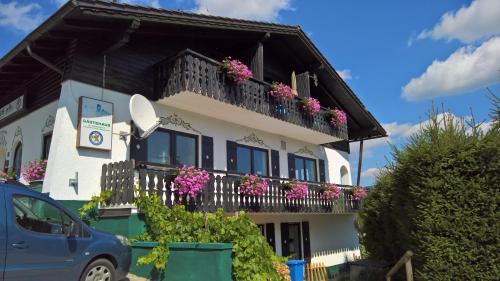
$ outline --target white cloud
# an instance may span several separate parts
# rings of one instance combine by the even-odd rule
[[[195,0],[196,4],[195,12],[204,14],[208,14],[236,18],[252,20],[271,21],[276,21],[279,17],[279,13],[283,10],[293,10],[290,4],[291,0],[247,0],[243,1],[225,0]]]
[[[494,35],[500,34],[500,0],[476,0],[471,3],[470,6],[461,8],[455,12],[446,12],[441,18],[439,23],[430,30],[424,30],[419,34],[418,39],[428,38],[439,39],[456,39],[466,43],[468,43]]]
[[[345,70],[341,70],[337,71],[337,72],[342,79],[345,80],[350,80],[352,79],[352,75],[351,70],[347,69],[343,69]]]
[[[379,175],[381,171],[381,169],[379,168],[371,167],[373,168],[369,168],[364,171],[361,172],[361,178],[365,179],[368,178],[373,178]]]
[[[414,101],[428,99],[443,96],[447,96],[460,94],[493,84],[500,82],[500,37],[494,37],[484,43],[477,48],[470,46],[460,48],[449,56],[446,60],[442,61],[434,60],[422,75],[416,78],[412,78],[408,84],[403,87],[402,92],[402,97],[409,101]]]
[[[159,0],[120,0],[119,2],[127,4],[135,5],[148,6],[156,8],[161,8],[161,4],[160,4]],[[62,0],[57,0],[60,1],[64,1]]]
[[[13,28],[19,31],[26,32],[33,30],[41,21],[43,18],[42,14],[38,11],[41,9],[40,5],[36,3],[25,4],[20,4],[15,1],[7,3],[0,3],[0,26],[8,27],[9,28]]]

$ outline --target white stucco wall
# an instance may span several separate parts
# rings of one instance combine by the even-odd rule
[[[249,213],[249,217],[258,224],[273,223],[275,228],[276,250],[278,254],[282,254],[281,243],[281,232],[280,223],[296,223],[305,221],[309,221],[311,254],[319,252],[328,251],[339,249],[354,249],[359,247],[359,242],[357,237],[357,233],[354,222],[355,218],[355,214],[341,214],[343,215],[333,214],[269,214]]]
[[[57,101],[40,108],[19,119],[12,122],[0,129],[0,150],[4,150],[6,153],[0,153],[0,169],[9,168],[4,166],[5,160],[9,160],[9,167],[13,166],[14,150],[19,142],[23,144],[22,162],[23,167],[31,161],[42,159],[43,141],[43,136],[50,133],[53,129],[53,123],[52,121],[56,114],[57,105]]]
[[[51,196],[60,200],[88,200],[91,196],[100,192],[100,180],[102,164],[129,159],[129,137],[125,140],[120,139],[119,132],[130,132],[130,116],[128,108],[130,94],[114,92],[90,85],[68,80],[63,83],[59,100],[28,115],[4,127],[0,131],[5,130],[4,134],[9,152],[12,148],[13,138],[16,128],[20,127],[23,132],[23,139],[28,142],[23,147],[23,163],[41,158],[43,132],[41,130],[49,114],[55,116],[55,123],[52,129],[44,129],[53,131],[51,150],[48,166],[43,188],[43,192],[50,192]],[[214,168],[220,170],[226,170],[226,141],[229,140],[270,150],[277,150],[280,154],[280,177],[288,177],[287,153],[293,153],[314,159],[324,159],[327,166],[326,177],[328,182],[340,183],[340,167],[345,166],[350,170],[347,153],[340,152],[317,145],[241,126],[230,122],[230,116],[224,121],[182,110],[168,106],[168,100],[162,100],[154,104],[155,109],[158,116],[168,117],[174,114],[183,122],[190,125],[191,129],[179,124],[172,124],[165,126],[165,128],[197,135],[206,135],[214,138]],[[103,100],[114,103],[114,117],[112,144],[112,152],[107,152],[76,147],[78,103],[79,96],[83,96],[100,99],[103,94]],[[253,133],[262,143],[248,142],[243,139]],[[70,179],[75,179],[78,172],[78,187],[69,186]],[[282,142],[286,143],[286,149],[282,149]],[[201,140],[199,144],[201,149]]]

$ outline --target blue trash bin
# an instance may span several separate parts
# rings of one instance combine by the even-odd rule
[[[289,267],[291,281],[303,281],[304,279],[304,267],[305,261],[303,260],[290,260],[284,263]]]

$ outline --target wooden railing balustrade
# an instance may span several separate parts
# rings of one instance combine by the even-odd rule
[[[219,101],[231,104],[297,125],[331,135],[344,140],[348,140],[347,125],[332,127],[326,115],[327,109],[322,107],[320,112],[311,116],[304,113],[299,107],[300,98],[296,97],[287,101],[278,101],[269,95],[270,84],[254,79],[238,84],[229,79],[221,69],[221,63],[188,49],[175,56],[156,65],[155,97],[159,98],[168,97],[187,91],[209,97]]]
[[[239,182],[242,176],[238,174],[231,174],[225,171],[210,171],[210,179],[203,190],[194,198],[180,197],[174,190],[175,169],[164,167],[145,165],[134,166],[134,160],[105,164],[102,169],[101,190],[111,190],[113,195],[110,200],[110,206],[133,205],[134,197],[138,189],[148,195],[157,194],[162,200],[163,204],[170,207],[174,204],[183,204],[191,211],[205,211],[212,212],[221,207],[225,212],[235,212],[239,211],[276,213],[284,212],[319,213],[347,213],[356,211],[359,207],[359,202],[353,199],[349,189],[353,187],[339,185],[342,191],[340,199],[332,201],[321,198],[320,183],[316,182],[308,182],[309,191],[306,198],[298,200],[288,200],[285,196],[284,183],[291,179],[263,177],[268,181],[268,189],[263,196],[255,197],[243,195],[239,190]]]

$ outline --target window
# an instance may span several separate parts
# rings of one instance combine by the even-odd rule
[[[314,159],[307,158],[303,157],[295,156],[294,162],[295,166],[295,178],[299,180],[308,181],[317,181],[316,168],[316,160]]]
[[[344,166],[342,166],[340,170],[341,180],[341,184],[346,185],[350,184],[349,179],[349,174],[347,168]]]
[[[21,227],[27,230],[40,233],[62,235],[69,233],[74,222],[70,217],[58,208],[48,202],[27,196],[19,195],[15,195],[13,198],[13,205],[16,222]]]
[[[167,165],[180,165],[197,166],[197,136],[186,134],[178,132],[163,130],[160,129],[151,134],[147,139],[147,146],[146,161],[153,163]]]
[[[42,159],[47,160],[49,155],[51,142],[52,138],[52,133],[48,134],[43,136],[43,144],[42,155]]]
[[[16,177],[18,178],[20,177],[22,160],[22,143],[18,143],[15,149],[14,153],[14,157],[13,168],[15,172]]]
[[[268,152],[263,149],[253,147],[241,145],[238,144],[236,151],[236,168],[237,172],[242,173],[248,173],[263,176],[268,176]]]

